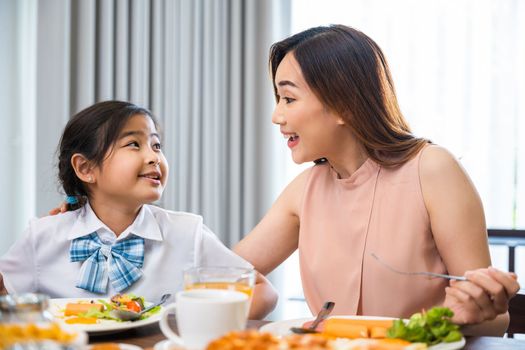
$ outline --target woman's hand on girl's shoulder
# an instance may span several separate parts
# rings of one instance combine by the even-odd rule
[[[3,281],[3,277],[1,273],[0,274],[0,296],[3,295],[4,295],[8,294],[7,289],[6,290],[5,285]]]
[[[444,306],[449,307],[454,313],[453,321],[458,324],[477,324],[485,321],[492,320],[497,316],[507,312],[510,299],[516,295],[520,288],[516,274],[504,272],[491,267],[466,272],[467,281],[451,281],[450,286],[446,288],[446,295]]]
[[[68,211],[67,207],[67,203],[66,202],[62,202],[60,206],[52,209],[53,210],[50,210],[48,214],[51,215],[56,215],[62,213],[64,213]]]

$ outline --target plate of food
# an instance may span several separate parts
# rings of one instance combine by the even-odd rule
[[[400,349],[454,350],[463,348],[466,343],[465,339],[459,331],[459,327],[450,321],[451,311],[445,308],[435,307],[426,312],[413,314],[408,320],[403,320],[386,317],[358,316],[332,316],[322,323],[317,329],[319,335],[332,340],[332,348],[338,348],[352,349],[348,342],[361,343],[388,343],[397,342]],[[307,327],[314,318],[300,318],[269,323],[260,328],[260,332],[267,332],[279,337],[289,337],[291,333],[290,327]]]
[[[242,349],[253,349],[306,350],[361,350],[365,349],[384,350],[423,350],[427,349],[426,345],[422,343],[412,343],[396,339],[365,339],[361,338],[355,339],[333,338],[325,337],[321,333],[311,334],[292,334],[279,337],[267,332],[251,330],[231,332],[209,343],[205,350]]]
[[[143,349],[139,346],[130,344],[122,343],[99,343],[95,344],[92,344],[85,347],[84,350],[141,350]]]
[[[136,320],[126,320],[119,317],[122,312],[126,313],[126,311],[139,312],[153,304],[151,302],[145,301],[143,297],[124,294],[118,294],[110,298],[66,298],[50,299],[48,310],[56,321],[72,329],[92,333],[103,333],[120,331],[145,326],[159,321],[162,306],[157,306],[142,315]]]
[[[61,344],[80,347],[85,346],[88,342],[88,336],[86,332],[73,329],[67,325],[63,325],[57,322],[51,322],[53,323],[33,324],[14,324],[0,323],[0,349],[6,349],[15,343],[32,342],[44,342],[49,341]]]
[[[289,320],[280,321],[268,323],[263,326],[259,329],[262,332],[268,332],[278,336],[282,336],[292,334],[291,327],[308,327],[314,319],[313,317],[306,317],[304,318],[300,318]],[[367,326],[365,327],[372,328],[382,327],[387,328],[391,326],[395,319],[391,317],[360,316],[333,316],[328,318],[332,320],[328,324],[330,325],[333,320],[351,320],[348,324],[349,325],[348,331],[351,332],[354,328],[349,326],[354,324]],[[320,324],[316,329],[321,333],[323,333],[326,323],[326,321]],[[343,321],[341,326],[346,328],[346,321]]]

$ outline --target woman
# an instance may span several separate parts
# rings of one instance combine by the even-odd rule
[[[270,64],[277,104],[271,120],[280,127],[296,163],[315,161],[315,165],[300,174],[285,189],[259,224],[233,249],[263,274],[269,273],[299,248],[301,276],[306,300],[312,312],[317,313],[325,300],[336,302],[334,313],[404,317],[435,305],[443,305],[453,309],[455,323],[473,326],[469,333],[503,334],[508,324],[508,301],[520,289],[515,276],[491,268],[482,204],[474,186],[456,159],[444,149],[412,134],[400,111],[386,60],[377,44],[361,32],[341,25],[309,29],[273,45],[270,54]],[[468,277],[468,281],[453,282],[443,279],[396,274],[373,258],[373,254],[398,269],[408,271],[430,271]]]

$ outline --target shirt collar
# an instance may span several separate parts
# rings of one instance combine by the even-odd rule
[[[133,223],[123,232],[118,236],[117,241],[126,238],[130,233],[145,239],[149,239],[159,241],[163,241],[161,230],[153,213],[147,205],[143,205]],[[102,230],[112,231],[98,218],[88,202],[79,211],[78,217],[73,226],[67,238],[71,240]]]

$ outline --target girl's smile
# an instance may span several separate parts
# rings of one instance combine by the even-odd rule
[[[145,180],[150,182],[154,185],[160,186],[162,184],[160,180],[162,176],[162,175],[160,172],[154,171],[155,172],[151,172],[139,175],[139,178],[143,178]]]

